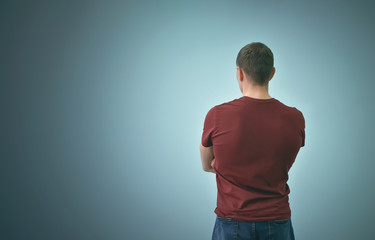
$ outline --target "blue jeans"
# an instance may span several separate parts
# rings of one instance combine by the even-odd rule
[[[249,222],[239,221],[229,218],[225,218],[217,216],[212,236],[212,240],[266,240],[295,240],[291,219],[279,220],[274,220],[258,222]]]

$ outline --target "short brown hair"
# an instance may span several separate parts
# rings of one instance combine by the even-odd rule
[[[249,76],[255,81],[255,83],[263,86],[267,84],[272,73],[273,69],[274,62],[273,55],[272,51],[264,44],[259,42],[253,42],[253,43],[245,45],[239,52],[237,56],[236,63],[238,67],[239,67]]]

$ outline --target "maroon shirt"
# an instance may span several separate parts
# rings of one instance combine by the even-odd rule
[[[245,96],[216,106],[209,110],[205,119],[201,144],[206,147],[212,146],[215,158],[215,164],[217,188],[217,206],[214,212],[219,216],[241,221],[262,221],[291,218],[288,195],[290,191],[287,183],[289,170],[294,162],[300,147],[304,146],[305,140],[305,121],[302,113],[297,108],[286,106],[275,98],[267,99],[257,99]]]

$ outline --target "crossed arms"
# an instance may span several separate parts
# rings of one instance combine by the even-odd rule
[[[203,170],[207,172],[217,173],[216,172],[214,168],[213,169],[215,161],[213,150],[213,146],[208,147],[204,147],[201,143],[200,145],[200,151],[202,163]]]

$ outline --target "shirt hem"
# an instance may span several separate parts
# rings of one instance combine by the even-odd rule
[[[218,208],[217,207],[214,211],[219,217],[230,218],[239,221],[253,222],[268,221],[274,220],[289,219],[291,216],[291,210],[284,212],[256,213],[257,212],[251,211],[235,211],[237,212],[231,211],[223,211]]]

